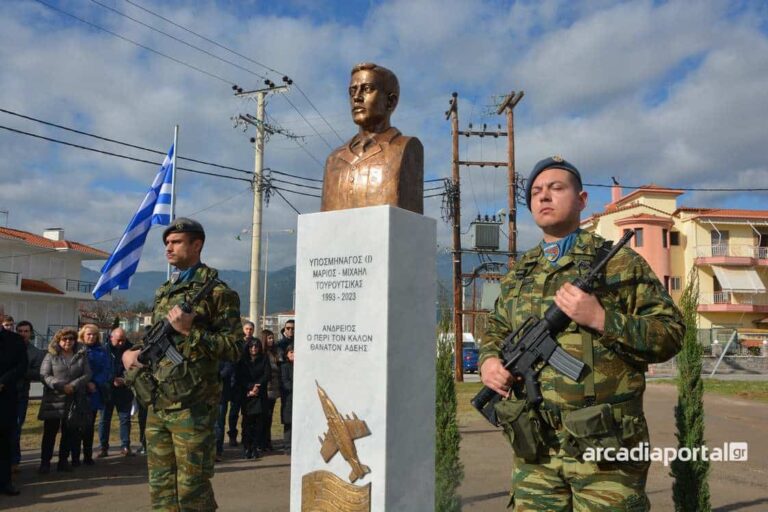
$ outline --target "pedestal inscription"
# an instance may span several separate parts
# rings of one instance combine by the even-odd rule
[[[424,511],[433,509],[434,469],[435,261],[435,221],[390,205],[303,215],[299,217],[297,261],[296,319],[291,500],[291,511],[298,512],[318,496],[334,496],[336,484],[323,491],[307,485],[317,485],[319,471],[333,474],[352,490],[366,488],[370,498],[370,510]]]

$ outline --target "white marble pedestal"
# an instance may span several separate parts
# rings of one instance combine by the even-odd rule
[[[296,318],[291,479],[291,512],[302,511],[302,480],[307,474],[320,475],[317,471],[328,471],[349,485],[353,479],[356,492],[370,484],[370,511],[434,511],[435,376],[436,224],[435,220],[390,205],[303,215],[299,216],[296,285]],[[345,510],[344,504],[333,502],[349,491],[334,486],[312,510]]]

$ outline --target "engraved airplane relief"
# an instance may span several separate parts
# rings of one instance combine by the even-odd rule
[[[327,464],[337,452],[341,452],[342,456],[352,469],[349,477],[351,484],[371,471],[370,468],[360,463],[354,440],[371,434],[367,424],[356,416],[354,412],[349,416],[343,417],[324,390],[316,381],[319,397],[328,425],[328,430],[323,437],[318,437],[321,444],[321,455]]]

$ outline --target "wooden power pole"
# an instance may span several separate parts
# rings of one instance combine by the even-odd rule
[[[508,261],[509,269],[514,263],[517,250],[517,238],[516,217],[517,209],[516,205],[517,181],[515,162],[514,121],[514,108],[524,96],[524,91],[517,92],[513,91],[504,98],[497,111],[497,115],[501,115],[506,109],[507,130],[508,136],[508,181],[509,185],[508,192],[508,223],[509,243],[508,248],[509,252]]]
[[[515,169],[514,124],[513,109],[524,95],[523,91],[513,92],[504,98],[497,111],[499,115],[506,111],[507,123],[507,132],[460,130],[458,116],[458,93],[454,92],[450,101],[450,107],[446,114],[446,119],[451,121],[452,143],[452,191],[449,201],[450,218],[452,222],[453,242],[453,320],[455,364],[455,378],[457,382],[463,382],[463,314],[472,315],[472,325],[474,326],[474,316],[479,313],[476,309],[474,290],[471,310],[465,310],[463,306],[463,277],[477,278],[475,274],[462,274],[462,253],[466,251],[461,248],[461,217],[460,166],[499,167],[508,167],[508,227],[509,231],[508,262],[510,269],[514,263],[517,249],[516,208],[517,179]],[[508,148],[507,161],[464,161],[459,158],[459,138],[465,136],[493,137],[508,136]],[[488,276],[497,279],[500,275]]]

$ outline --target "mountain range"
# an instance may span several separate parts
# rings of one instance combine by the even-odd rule
[[[294,306],[295,266],[291,265],[268,273],[267,287],[268,291],[267,314],[292,310]],[[129,290],[120,290],[113,292],[113,296],[123,298],[129,305],[141,302],[151,305],[153,300],[155,290],[166,280],[166,271],[144,271],[134,274]],[[250,272],[237,270],[219,270],[219,277],[241,296],[241,311],[247,315],[250,277]],[[437,255],[438,301],[451,302],[451,293],[452,259],[451,255],[440,251]],[[81,267],[81,280],[85,281],[96,282],[100,274],[96,271]],[[464,272],[471,272],[476,265],[475,257],[464,256],[463,261]],[[263,288],[264,273],[262,273],[260,284]]]

